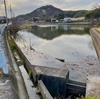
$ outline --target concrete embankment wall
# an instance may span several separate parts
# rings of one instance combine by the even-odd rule
[[[33,69],[31,64],[27,59],[21,50],[15,42],[13,38],[10,36],[11,39],[15,45],[17,50],[18,50],[18,52],[22,59],[23,59],[25,64],[24,65],[28,72],[31,70],[33,71],[32,76],[33,74],[34,82],[35,84],[37,81],[37,73],[34,68]]]
[[[20,99],[29,99],[29,97],[26,89],[24,84],[24,80],[23,79],[20,71],[16,63],[12,53],[10,49],[10,48],[7,38],[7,32],[5,28],[4,38],[5,38],[6,49],[9,57],[10,63],[16,78],[18,88],[18,92]]]
[[[90,30],[90,32],[93,42],[97,55],[100,60],[100,32],[98,31],[94,28]]]

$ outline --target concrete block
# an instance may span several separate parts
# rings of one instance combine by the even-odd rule
[[[35,69],[39,75],[39,80],[42,80],[44,84],[50,93],[53,97],[64,97],[60,99],[63,99],[66,95],[66,83],[68,82],[69,74],[68,69],[64,70],[59,69],[55,68],[57,69],[53,68],[41,67],[35,67]]]

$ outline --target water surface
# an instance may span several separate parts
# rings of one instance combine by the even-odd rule
[[[82,59],[84,56],[93,55],[97,57],[92,41],[91,37],[89,33],[89,29],[90,29],[88,26],[78,25],[79,26],[75,25],[41,25],[37,27],[33,27],[32,29],[28,30],[23,30],[18,32],[18,37],[17,35],[16,41],[18,42],[19,46],[30,46],[30,45],[35,49],[40,52],[44,53],[57,58],[65,59],[67,61],[76,61]]]

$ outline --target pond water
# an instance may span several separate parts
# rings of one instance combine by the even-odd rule
[[[88,26],[84,25],[85,26],[81,25],[40,25],[36,27],[31,28],[33,29],[19,31],[17,34],[16,39],[16,40],[20,47],[26,46],[30,46],[30,45],[36,50],[43,53],[47,54],[56,58],[65,59],[65,61],[75,61],[79,60],[85,56],[92,55],[96,56],[97,57],[92,41],[91,37],[89,33],[90,28]]]

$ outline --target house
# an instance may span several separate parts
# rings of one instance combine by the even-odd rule
[[[59,21],[55,18],[51,18],[51,22],[58,23]]]
[[[6,23],[6,17],[4,16],[0,16],[0,23]]]
[[[64,18],[64,22],[71,23],[72,22],[71,18]]]

